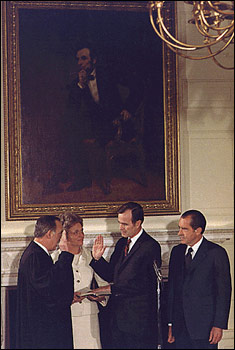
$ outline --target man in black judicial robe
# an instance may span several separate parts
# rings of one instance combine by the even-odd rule
[[[71,247],[64,232],[62,236],[62,225],[58,217],[54,216],[43,216],[37,220],[34,234],[35,238],[25,250],[21,258],[18,273],[17,298],[16,327],[16,349],[73,349],[72,328],[70,306],[72,302],[74,290],[73,285],[74,283],[73,278],[72,263],[74,255]],[[58,261],[54,265],[49,251],[55,249],[60,239],[59,247],[62,251]]]

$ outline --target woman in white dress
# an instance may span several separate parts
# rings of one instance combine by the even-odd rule
[[[95,279],[98,286],[108,285],[107,283],[99,277],[89,265],[92,258],[91,253],[88,249],[83,246],[84,235],[83,228],[83,220],[78,214],[67,212],[60,216],[61,222],[70,242],[73,242],[77,249],[77,254],[75,254],[72,265],[74,274],[74,299],[71,308],[72,317],[73,335],[74,349],[101,349],[99,321],[98,317],[99,309],[97,303],[98,301],[104,306],[106,305],[108,297],[101,296],[97,297],[79,297],[78,295],[85,290],[92,288],[92,281]],[[58,259],[60,251],[58,250],[51,254],[54,261]]]

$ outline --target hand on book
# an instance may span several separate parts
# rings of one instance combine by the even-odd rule
[[[110,295],[111,293],[111,287],[108,283],[108,285],[94,289],[90,290],[86,290],[83,292],[80,291],[79,295],[83,297],[89,297],[87,296],[97,297],[101,296]]]
[[[101,302],[105,300],[105,296],[99,296],[89,295],[91,296],[87,296],[86,298],[91,301]]]
[[[72,303],[73,304],[77,302],[81,303],[82,301],[85,297],[86,296],[81,296],[80,294],[82,293],[76,292],[75,291],[74,296]]]

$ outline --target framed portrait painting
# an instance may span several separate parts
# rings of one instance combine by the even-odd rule
[[[73,210],[85,217],[113,217],[121,204],[128,201],[136,201],[143,205],[145,215],[179,214],[179,173],[177,97],[177,64],[175,56],[154,32],[149,19],[148,1],[140,1],[5,1],[3,5],[3,74],[6,189],[6,212],[7,220],[35,219],[44,214],[58,214],[66,210]],[[175,32],[175,2],[168,2],[164,15],[170,31]]]

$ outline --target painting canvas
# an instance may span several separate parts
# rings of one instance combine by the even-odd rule
[[[12,2],[5,3],[4,50],[9,54],[4,62],[5,127],[7,140],[6,151],[6,169],[8,182],[7,211],[8,219],[35,218],[44,213],[59,213],[64,210],[74,210],[86,217],[105,217],[114,216],[118,207],[125,201],[139,201],[144,207],[146,215],[179,213],[177,95],[176,64],[174,54],[170,53],[161,40],[154,32],[149,21],[147,2],[114,2],[110,1],[86,2],[73,1],[64,3],[58,2]],[[97,67],[102,66],[104,80],[109,74],[113,78],[111,90],[115,86],[121,104],[126,110],[130,106],[129,120],[120,119],[120,114],[110,115],[112,130],[106,143],[99,141],[103,152],[101,159],[92,147],[86,153],[80,142],[75,141],[85,138],[88,115],[84,114],[81,119],[75,109],[72,119],[68,112],[70,105],[69,95],[72,86],[78,77],[78,63],[77,52],[79,45],[85,47],[89,45],[95,49]],[[103,188],[97,179],[98,172],[104,179],[108,173],[109,189]],[[107,120],[102,115],[95,126],[102,131],[107,127]],[[88,158],[98,161],[98,166],[92,171]],[[171,3],[165,15],[171,19],[174,9]],[[169,20],[169,26],[174,27],[174,23]]]

